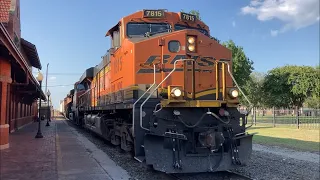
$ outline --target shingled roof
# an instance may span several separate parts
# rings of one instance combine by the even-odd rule
[[[45,94],[44,93],[35,77],[33,76],[31,71],[28,67],[28,65],[22,54],[19,50],[14,44],[13,40],[11,39],[9,34],[5,27],[1,22],[0,24],[0,40],[3,46],[4,47],[9,51],[11,55],[16,61],[20,66],[22,70],[26,73],[25,76],[27,76],[36,87],[36,89],[40,91],[41,93],[42,99],[45,100],[47,99]]]
[[[9,13],[11,4],[11,0],[0,0],[0,22],[7,23],[5,22],[9,22]]]

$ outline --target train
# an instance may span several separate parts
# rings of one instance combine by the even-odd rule
[[[181,12],[170,12],[165,9],[144,9],[121,18],[116,24],[107,31],[106,36],[111,38],[111,46],[101,58],[100,64],[88,68],[74,85],[64,100],[64,113],[70,121],[99,135],[116,146],[120,146],[122,150],[133,153],[135,159],[151,167],[155,170],[171,174],[176,173],[191,173],[227,171],[247,164],[252,152],[252,141],[253,135],[247,132],[248,125],[247,121],[248,113],[244,114],[238,110],[241,90],[232,74],[232,52],[211,37],[209,27],[202,21],[192,14]]]

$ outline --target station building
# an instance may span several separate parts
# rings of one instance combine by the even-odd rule
[[[0,150],[9,148],[9,134],[27,124],[34,121],[38,115],[37,99],[41,96],[41,99],[46,100],[44,92],[42,91],[38,82],[32,73],[32,68],[42,69],[37,50],[35,45],[21,37],[20,18],[20,0],[1,0],[0,3],[0,95],[1,93],[0,102]]]

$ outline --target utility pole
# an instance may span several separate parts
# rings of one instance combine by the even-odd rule
[[[45,89],[44,93],[46,96],[47,97],[48,97],[47,94],[47,84],[48,74],[48,70],[49,62],[47,65],[46,74],[46,78]],[[49,98],[47,100],[47,104],[49,104]],[[41,102],[41,99],[40,100]]]
[[[47,84],[48,74],[48,70],[49,62],[47,65],[46,76],[46,78],[45,91],[44,93],[47,94]]]

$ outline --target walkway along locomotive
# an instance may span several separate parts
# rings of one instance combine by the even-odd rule
[[[118,23],[107,32],[106,36],[110,36],[111,46],[99,65],[87,69],[75,85],[72,102],[72,110],[68,115],[74,122],[98,134],[115,145],[119,145],[124,150],[133,152],[136,160],[150,165],[156,170],[168,173],[211,172],[228,170],[246,163],[252,152],[252,135],[246,132],[246,115],[240,113],[237,109],[239,104],[238,97],[239,87],[234,85],[235,81],[231,73],[232,57],[231,51],[210,37],[208,26],[191,14],[170,12],[163,10],[142,10],[122,18]]]

